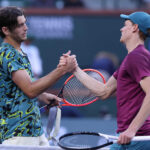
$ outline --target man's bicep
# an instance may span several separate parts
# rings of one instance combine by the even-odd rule
[[[111,76],[107,82],[106,85],[105,85],[108,91],[108,94],[109,96],[115,93],[117,88],[117,80],[113,77],[115,76]]]
[[[16,70],[18,71],[13,71],[12,74],[12,79],[15,84],[22,90],[25,92],[26,92],[26,89],[30,87],[29,86],[31,83],[30,77],[27,72],[26,70]]]

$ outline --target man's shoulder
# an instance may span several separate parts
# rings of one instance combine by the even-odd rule
[[[12,51],[13,47],[6,43],[4,44],[3,42],[0,46],[0,51]]]
[[[18,57],[17,55],[18,55],[16,51],[16,49],[15,51],[13,47],[6,46],[4,45],[0,45],[0,57],[6,58],[7,59],[11,58]]]
[[[132,59],[133,57],[134,61],[136,59],[141,59],[146,57],[150,57],[150,52],[145,48],[140,48],[142,49],[137,49],[128,54],[128,59]]]

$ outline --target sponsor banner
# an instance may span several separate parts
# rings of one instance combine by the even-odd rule
[[[74,24],[73,18],[69,16],[30,16],[26,18],[28,19],[27,20],[29,29],[28,31],[29,35],[30,35],[38,39],[71,39],[73,38]]]

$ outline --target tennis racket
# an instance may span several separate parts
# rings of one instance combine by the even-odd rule
[[[93,132],[73,132],[71,133],[65,134],[59,138],[58,144],[61,148],[71,150],[92,150],[102,148],[117,142],[118,138],[117,136],[113,136],[105,134]],[[133,138],[132,141],[143,141],[150,140],[150,136],[137,136]]]
[[[76,107],[85,106],[90,104],[94,102],[99,99],[95,94],[94,94],[87,88],[73,75],[71,75],[65,82],[58,95],[58,97],[62,97],[63,98],[63,102],[62,102],[61,106],[72,106]],[[83,71],[100,82],[106,83],[104,76],[98,71],[94,69],[84,69]],[[43,106],[40,110],[41,112],[47,110],[47,108],[51,107],[51,105],[53,102],[52,100],[51,104]]]
[[[94,102],[99,99],[96,95],[95,95],[87,88],[73,75],[71,75],[65,82],[58,94],[57,96],[63,98],[63,102],[62,102],[61,106],[72,106],[76,107],[85,106],[90,104]],[[50,107],[53,107],[53,102],[55,102],[55,100],[52,100],[51,103],[40,108],[40,111],[43,112],[49,110],[49,115],[47,120],[48,120],[47,126],[46,133],[48,140],[53,140],[53,143],[56,143],[56,139],[55,139],[59,131],[60,126],[61,114],[61,109],[58,107],[57,107],[53,109]],[[83,71],[87,73],[90,76],[101,82],[105,83],[105,79],[102,74],[98,71],[93,69],[84,69]],[[55,126],[53,133],[51,133],[54,126]]]

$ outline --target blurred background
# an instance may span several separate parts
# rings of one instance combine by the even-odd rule
[[[24,8],[27,18],[28,28],[29,26],[28,36],[30,40],[25,42],[26,46],[21,49],[29,49],[29,56],[35,57],[35,61],[33,64],[33,68],[35,71],[35,77],[38,78],[45,75],[54,69],[57,65],[59,61],[59,57],[64,53],[70,50],[77,55],[77,59],[79,64],[82,69],[87,68],[92,68],[100,70],[107,80],[118,67],[127,53],[126,49],[120,42],[120,29],[123,25],[123,20],[119,17],[121,13],[127,14],[136,11],[144,11],[149,12],[150,4],[150,0],[0,0],[0,7],[11,6],[16,6]],[[78,108],[62,107],[62,121],[61,128],[62,133],[77,130],[89,130],[103,132],[113,134],[115,133],[116,125],[116,98],[115,96],[103,101],[98,101],[88,106]],[[70,74],[68,74],[58,81],[54,87],[49,88],[48,92],[57,94],[61,86]],[[43,124],[46,125],[46,120],[47,114],[42,114]],[[149,49],[150,48],[148,39],[145,46]],[[34,61],[32,58],[31,61]]]

